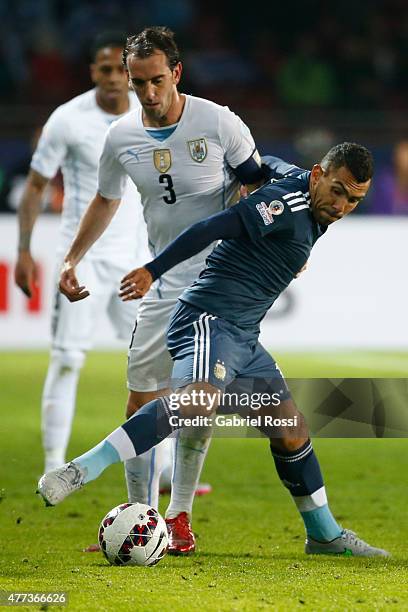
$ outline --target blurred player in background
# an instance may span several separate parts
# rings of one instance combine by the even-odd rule
[[[206,100],[179,93],[177,87],[181,77],[182,67],[173,34],[168,28],[153,27],[128,38],[124,53],[124,59],[131,83],[142,106],[115,123],[108,132],[100,162],[98,190],[82,221],[76,238],[65,259],[65,269],[76,289],[72,301],[85,298],[89,294],[77,285],[75,273],[84,284],[80,269],[75,270],[78,261],[109,224],[113,213],[119,205],[128,175],[133,180],[141,195],[151,251],[156,254],[191,224],[232,205],[236,200],[239,183],[253,184],[263,179],[263,172],[253,139],[248,129],[238,117],[228,109]],[[129,397],[127,411],[128,418],[147,402],[167,392],[173,364],[165,343],[165,333],[170,314],[180,293],[199,274],[212,245],[161,278],[140,305],[137,325],[131,341],[128,371]],[[210,430],[204,428],[198,437],[181,434],[176,441],[175,462],[170,503],[166,516],[170,537],[170,553],[185,554],[194,551],[195,544],[190,522],[194,493],[210,440]],[[126,464],[129,501],[145,501],[157,508],[158,482],[166,449],[161,444],[144,455],[136,457]]]
[[[49,182],[61,167],[64,180],[64,198],[58,250],[56,256],[57,268],[59,272],[63,257],[74,236],[83,212],[96,189],[98,161],[103,147],[104,136],[110,124],[128,111],[139,106],[136,96],[129,92],[127,76],[122,64],[123,37],[113,33],[100,36],[95,42],[92,55],[91,77],[95,87],[57,108],[52,114],[45,125],[31,162],[31,167],[19,209],[19,243],[15,279],[18,285],[29,298],[37,279],[37,267],[30,250],[31,234],[40,211],[42,197]],[[122,204],[105,235],[92,248],[81,263],[80,274],[91,290],[90,299],[73,307],[67,300],[61,298],[56,285],[53,309],[51,355],[42,398],[42,428],[46,470],[64,464],[75,408],[77,384],[87,350],[91,348],[99,315],[106,311],[119,337],[129,339],[135,323],[137,308],[122,303],[117,296],[119,281],[132,262],[144,262],[148,256],[146,231],[138,192],[128,180]]]

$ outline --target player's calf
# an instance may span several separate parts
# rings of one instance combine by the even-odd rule
[[[75,410],[76,393],[79,376],[85,359],[85,352],[78,350],[52,349],[42,399],[42,433],[45,458],[45,472],[65,465],[65,454],[69,439]]]
[[[159,491],[159,481],[161,474],[164,470],[173,470],[172,440],[163,440],[163,441],[153,449],[150,449],[144,453],[125,462],[125,475],[129,502],[138,502],[150,505],[156,508],[158,507]],[[160,396],[165,395],[167,390],[166,389],[159,391],[140,391],[130,390],[128,398],[126,413],[126,418],[129,419],[146,404],[156,399]]]
[[[310,438],[301,447],[294,450],[280,449],[276,451],[276,441],[271,439],[271,450],[277,472],[283,484],[289,491],[304,522],[307,536],[322,542],[329,542],[341,536],[342,530],[333,516],[328,505],[323,479],[318,461],[313,449]]]
[[[309,438],[309,431],[304,417],[298,409],[292,399],[288,399],[280,402],[279,406],[263,406],[257,411],[253,411],[253,415],[260,415],[262,423],[259,428],[270,440],[271,447],[277,451],[288,452],[293,452],[301,448]]]

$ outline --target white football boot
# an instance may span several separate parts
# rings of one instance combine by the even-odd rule
[[[70,462],[61,467],[45,473],[40,479],[38,483],[37,493],[41,495],[47,506],[54,506],[64,500],[70,494],[76,490],[80,489],[83,485],[86,474],[84,470],[77,464]]]
[[[371,546],[360,538],[351,530],[344,529],[340,536],[329,542],[322,542],[315,540],[309,536],[306,538],[305,549],[306,554],[323,554],[334,555],[351,556],[374,557],[378,556],[389,557],[390,553],[385,550]]]

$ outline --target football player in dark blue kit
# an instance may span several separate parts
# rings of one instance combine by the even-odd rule
[[[278,297],[306,264],[312,247],[332,223],[350,213],[366,195],[373,173],[372,154],[359,144],[343,143],[332,148],[318,165],[307,171],[272,157],[266,158],[270,171],[269,182],[233,207],[196,224],[184,232],[150,263],[129,273],[122,281],[121,294],[123,300],[135,299],[145,294],[153,281],[178,263],[189,258],[216,240],[222,240],[208,257],[206,267],[195,282],[182,293],[169,325],[168,346],[174,362],[173,375],[176,391],[172,396],[151,401],[98,445],[58,470],[47,473],[39,480],[38,491],[49,505],[56,505],[70,493],[96,477],[110,464],[141,454],[177,429],[187,425],[192,417],[207,417],[218,408],[224,389],[250,380],[256,392],[268,392],[279,399],[279,407],[273,402],[257,411],[261,419],[259,427],[269,438],[272,455],[280,478],[291,494],[305,524],[307,553],[365,556],[388,556],[387,551],[369,545],[350,531],[339,526],[329,508],[322,476],[302,415],[296,407],[277,364],[258,341],[260,322]],[[292,418],[292,426],[279,429],[279,438],[267,424],[267,416],[278,415]]]

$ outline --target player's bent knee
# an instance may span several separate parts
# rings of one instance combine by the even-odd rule
[[[171,397],[172,405],[179,410],[182,417],[186,418],[190,418],[198,416],[202,417],[209,416],[215,412],[220,404],[221,396],[220,390],[208,383],[203,382],[201,383],[194,383],[177,390]]]
[[[297,450],[303,446],[307,442],[308,438],[303,437],[299,437],[287,436],[289,437],[274,438],[270,438],[270,445],[273,450],[283,452],[293,452]]]
[[[84,351],[78,350],[52,349],[50,358],[50,362],[57,365],[60,369],[61,374],[65,371],[79,371],[83,367],[85,360],[86,355]]]
[[[80,372],[85,360],[85,352],[77,350],[51,349],[50,357],[46,379],[44,385],[42,399],[43,408],[47,410],[49,406],[55,405],[55,402],[64,402],[67,396],[75,395],[75,391]]]
[[[274,429],[273,434],[270,438],[271,447],[272,447],[276,450],[286,452],[292,452],[297,450],[305,444],[309,437],[308,429],[302,413],[298,413],[297,418],[297,425],[288,425]]]
[[[251,412],[251,416],[261,419],[258,428],[264,435],[270,439],[271,446],[277,451],[290,452],[298,449],[306,442],[309,437],[309,431],[304,417],[295,404],[291,398],[282,401],[278,406],[271,405],[269,406],[263,406],[259,410]]]

